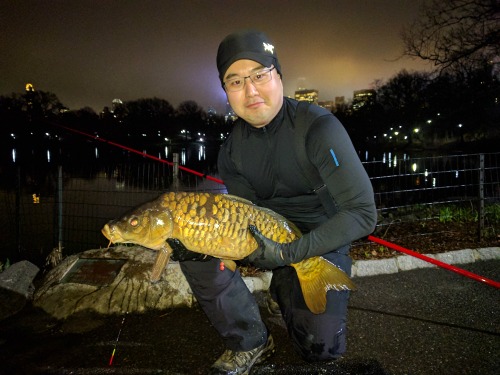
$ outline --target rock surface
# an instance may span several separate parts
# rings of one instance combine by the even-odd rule
[[[151,309],[160,310],[171,307],[192,306],[193,298],[191,291],[177,263],[170,263],[164,272],[161,280],[153,284],[149,280],[157,252],[140,247],[117,246],[109,249],[100,249],[90,250],[68,257],[59,265],[48,273],[41,286],[34,295],[34,305],[41,308],[46,312],[58,319],[63,319],[74,313],[88,310],[103,314],[120,314],[128,312],[143,312]],[[85,270],[81,267],[79,277],[76,281],[67,275],[75,271],[77,263],[83,260],[123,260],[123,264],[116,275],[110,278],[109,275],[92,274],[92,266]]]
[[[4,271],[0,273],[0,320],[10,316],[21,310],[32,296],[34,290],[33,281],[39,271],[38,267],[28,261],[21,261],[13,264]]]

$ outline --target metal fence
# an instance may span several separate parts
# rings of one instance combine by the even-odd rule
[[[94,248],[106,247],[107,243],[100,230],[106,222],[121,215],[130,208],[158,196],[161,192],[186,190],[193,191],[225,192],[225,186],[181,170],[173,169],[170,165],[136,156],[122,163],[97,163],[76,169],[62,165],[45,165],[43,169],[35,165],[24,166],[14,165],[2,173],[3,178],[15,181],[10,187],[2,186],[0,192],[2,212],[0,226],[0,261],[27,259],[43,267],[47,255],[55,248],[62,248],[63,253],[67,255]],[[387,156],[380,160],[363,162],[373,184],[379,216],[379,229],[390,224],[395,216],[414,222],[434,219],[440,215],[440,210],[449,205],[471,204],[477,212],[479,225],[484,218],[484,206],[500,203],[500,153],[491,153],[416,158]],[[416,211],[426,213],[412,216],[407,213]]]

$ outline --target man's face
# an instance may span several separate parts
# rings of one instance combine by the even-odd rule
[[[275,68],[271,71],[272,77],[270,81],[256,86],[249,78],[245,79],[245,86],[239,91],[226,91],[229,103],[237,115],[253,126],[258,128],[265,126],[270,123],[280,110],[283,102],[283,87],[281,79]],[[246,77],[264,68],[261,64],[252,60],[243,59],[235,62],[229,67],[224,76],[224,81],[231,78],[238,77]]]

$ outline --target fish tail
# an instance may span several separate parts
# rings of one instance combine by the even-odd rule
[[[152,269],[150,281],[155,282],[159,281],[160,278],[162,273],[166,267],[169,261],[171,252],[172,252],[171,249],[167,248],[168,245],[166,243],[166,247],[159,249],[157,257]]]
[[[298,278],[300,283],[305,302],[311,312],[315,314],[323,313],[326,309],[326,292],[333,289],[338,291],[347,290],[355,290],[356,288],[354,284],[347,274],[339,268],[327,260],[321,257],[314,257],[292,265],[296,269]]]

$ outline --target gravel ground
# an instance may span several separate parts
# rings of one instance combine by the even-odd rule
[[[359,290],[352,294],[349,311],[348,353],[342,360],[333,363],[309,364],[301,360],[294,352],[280,318],[272,317],[262,308],[262,313],[275,338],[277,353],[268,362],[253,369],[252,374],[371,374],[375,375],[430,374],[474,374],[491,375],[500,373],[500,295],[498,289],[441,269],[422,269],[394,274],[354,278]],[[206,374],[211,364],[224,349],[221,341],[203,313],[198,309],[176,309],[121,316],[106,316],[84,313],[59,321],[28,305],[18,314],[0,322],[0,374]],[[494,280],[500,280],[500,260],[490,260],[461,266],[466,269]],[[116,348],[113,364],[109,366],[110,356]]]

